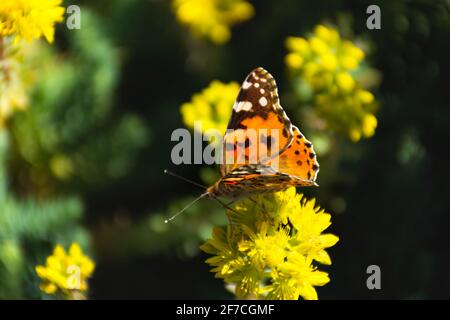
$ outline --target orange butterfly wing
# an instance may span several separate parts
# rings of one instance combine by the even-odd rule
[[[273,77],[263,68],[257,68],[250,73],[242,84],[240,91],[236,100],[224,139],[223,150],[223,160],[220,168],[222,176],[224,176],[236,169],[247,164],[260,164],[265,163],[278,156],[287,149],[289,145],[293,140],[293,126],[280,104],[275,81]]]
[[[315,185],[315,181],[319,170],[319,164],[311,142],[307,140],[297,127],[293,126],[294,137],[286,150],[281,153],[278,157],[271,160],[268,164],[279,172],[290,176],[293,178],[298,180],[296,184],[300,186]]]

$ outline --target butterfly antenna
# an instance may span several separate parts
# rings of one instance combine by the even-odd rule
[[[164,221],[166,224],[170,222],[178,216],[195,203],[199,200],[203,198],[204,197],[210,193],[206,192],[204,193],[203,193],[198,197],[192,201],[192,202],[187,205],[177,213],[168,219],[167,219]]]
[[[188,179],[178,175],[165,169],[164,172],[164,173],[172,176],[177,178],[194,185],[201,188],[206,189],[207,189],[207,187],[201,184]]]

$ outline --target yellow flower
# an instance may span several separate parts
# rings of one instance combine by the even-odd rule
[[[319,271],[311,265],[311,260],[297,252],[293,252],[288,255],[287,261],[281,265],[279,269],[272,271],[272,280],[270,285],[263,287],[260,291],[267,294],[266,299],[287,300],[297,300],[300,296],[306,300],[317,300],[318,296],[314,286],[322,286],[328,283],[330,280],[327,273],[322,271]]]
[[[226,42],[230,39],[231,35],[230,27],[240,22],[250,19],[254,14],[254,9],[251,4],[244,0],[173,0],[173,7],[178,20],[182,23],[188,26],[194,35],[208,38],[213,42],[217,44],[222,44]]]
[[[330,216],[321,209],[315,206],[315,200],[307,200],[302,194],[297,194],[295,188],[291,188],[285,191],[263,195],[256,195],[249,199],[240,200],[231,210],[226,211],[233,227],[223,228],[214,228],[212,238],[200,247],[205,252],[212,255],[206,262],[212,266],[211,272],[215,273],[216,277],[221,278],[227,283],[235,286],[235,293],[238,298],[297,299],[301,296],[305,299],[317,299],[316,286],[322,286],[329,282],[328,274],[317,269],[314,265],[314,260],[323,264],[331,264],[331,260],[325,249],[334,245],[339,240],[335,235],[322,233],[331,225]]]
[[[317,114],[321,117],[327,120],[329,128],[333,130],[345,133],[352,141],[356,142],[363,138],[370,138],[375,134],[375,130],[377,126],[377,120],[373,113],[377,106],[373,95],[369,91],[359,88],[356,83],[352,89],[345,93],[336,94],[330,91],[321,94],[317,94],[315,101],[315,106]]]
[[[342,39],[337,30],[329,26],[318,25],[311,36],[306,39],[299,37],[287,37],[286,46],[289,51],[285,58],[286,65],[293,75],[310,89],[303,92],[312,92],[311,99],[316,112],[326,123],[329,129],[345,133],[353,141],[358,141],[363,137],[367,138],[374,135],[377,121],[373,113],[376,105],[373,94],[362,88],[356,76],[358,70],[365,55],[362,49],[358,47],[351,41]]]
[[[239,85],[235,82],[225,84],[219,81],[215,80],[208,87],[198,94],[194,94],[190,102],[184,103],[181,107],[181,112],[185,125],[190,128],[194,129],[194,122],[201,121],[202,129],[204,133],[207,130],[214,129],[219,130],[220,133],[225,133],[228,122],[231,115],[232,107],[239,91]]]
[[[300,252],[309,258],[326,265],[331,264],[331,259],[324,249],[334,246],[338,241],[338,237],[332,234],[323,234],[321,233],[331,225],[331,218],[330,214],[325,213],[323,209],[315,207],[315,199],[308,201],[302,196],[300,196],[301,207],[297,215],[293,215],[290,220],[293,225],[298,232],[295,238],[301,243],[298,247]]]
[[[57,245],[54,249],[53,254],[46,259],[46,263],[44,266],[40,265],[36,266],[35,270],[37,274],[41,279],[40,289],[47,294],[52,294],[61,293],[67,297],[73,297],[75,292],[76,293],[84,292],[88,290],[88,285],[87,280],[92,274],[95,268],[95,264],[90,258],[85,255],[80,247],[77,243],[73,243],[70,247],[67,253],[61,245]]]
[[[364,56],[364,52],[350,41],[346,40],[342,40],[337,30],[323,25],[319,25],[315,27],[314,32],[308,39],[297,37],[288,37],[286,40],[286,46],[289,51],[288,55],[297,54],[301,57],[305,64],[309,64],[314,65],[315,73],[305,70],[305,80],[316,90],[320,90],[327,89],[322,85],[314,85],[320,83],[315,77],[320,78],[327,74],[333,75],[334,83],[342,83],[342,75],[345,74],[344,87],[344,91],[349,83],[348,78],[352,76],[347,72],[358,68]],[[292,59],[286,59],[287,68],[294,69],[299,68]],[[299,70],[297,75],[302,76],[303,70]]]
[[[53,42],[55,29],[54,28],[55,23],[62,21],[65,10],[61,5],[62,0],[2,0],[0,3],[0,36],[14,36],[16,42],[22,38],[28,41],[44,36],[50,44]]]

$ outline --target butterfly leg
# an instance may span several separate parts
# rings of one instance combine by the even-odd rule
[[[231,220],[231,219],[227,213],[226,215],[228,220],[229,228],[227,228],[227,239],[230,244],[231,242],[231,235],[233,232],[233,223]],[[236,213],[239,213],[229,206],[231,204],[235,202],[233,201],[229,204],[227,204],[223,203],[220,199],[216,198],[214,198],[216,201],[220,203],[223,207]]]
[[[236,202],[234,201],[232,201],[228,203],[227,202],[226,206],[230,206]]]
[[[234,201],[230,202],[232,203],[226,204],[219,199],[217,198],[214,199],[219,202],[223,207],[236,213],[239,214],[237,211],[230,207],[230,205],[234,203]]]

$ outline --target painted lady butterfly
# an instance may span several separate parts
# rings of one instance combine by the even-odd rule
[[[242,84],[229,121],[227,132],[224,137],[223,162],[220,167],[221,179],[207,189],[204,195],[215,198],[219,196],[236,197],[252,193],[260,193],[280,191],[292,186],[318,186],[315,182],[319,169],[319,165],[314,152],[312,143],[307,140],[296,126],[292,124],[280,104],[275,79],[264,69],[260,67],[251,72]],[[238,149],[244,150],[239,154]],[[249,152],[254,149],[258,152]]]

